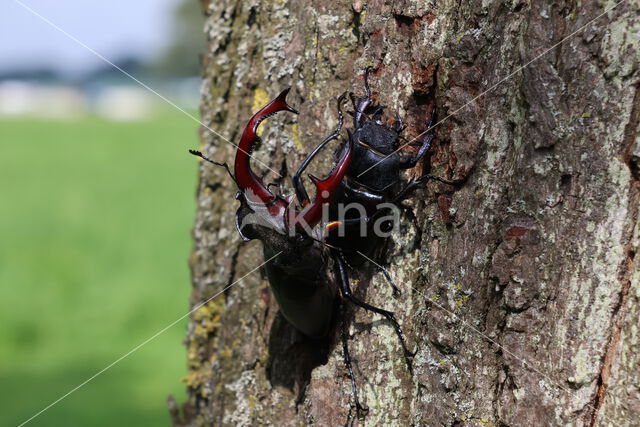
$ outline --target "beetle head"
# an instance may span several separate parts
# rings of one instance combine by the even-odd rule
[[[251,118],[244,131],[235,157],[235,177],[239,190],[237,197],[241,204],[236,216],[237,227],[244,240],[259,239],[266,245],[284,249],[312,243],[311,230],[321,221],[323,207],[327,204],[343,179],[351,162],[353,144],[349,143],[345,151],[328,177],[322,180],[312,176],[310,177],[316,188],[316,198],[301,210],[296,209],[292,199],[274,195],[257,175],[250,168],[250,154],[259,140],[256,132],[259,125],[264,119],[280,111],[290,111],[296,113],[298,112],[288,105],[285,98],[290,89],[287,88],[273,100],[261,109]]]
[[[357,130],[354,136],[358,139],[356,142],[369,148],[383,155],[388,155],[394,152],[398,146],[399,142],[399,134],[394,130],[389,128],[389,127],[374,120],[366,120],[362,127]]]

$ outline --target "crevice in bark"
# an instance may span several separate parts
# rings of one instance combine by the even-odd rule
[[[314,86],[317,82],[317,73],[319,68],[320,48],[320,34],[319,23],[316,15],[314,32],[316,42],[314,58],[313,69],[311,80],[311,82]]]
[[[395,20],[398,27],[399,34],[404,37],[411,38],[419,28],[421,17],[408,16],[399,14],[392,14]]]
[[[215,192],[219,189],[223,187],[222,182],[218,181],[217,182],[211,183],[207,182],[205,183],[205,187],[209,189],[211,192]]]
[[[235,245],[235,249],[231,257],[230,267],[229,274],[229,278],[225,286],[223,292],[226,299],[229,296],[233,282],[236,275],[236,271],[238,263],[238,259],[240,251],[240,245]]]
[[[360,43],[364,44],[364,39],[363,41],[361,32],[362,18],[362,10],[356,10],[356,8],[352,7],[352,16],[351,25],[353,29],[353,33],[356,38]]]
[[[631,282],[630,278],[634,267],[635,252],[629,250],[622,280],[622,285],[619,302],[613,313],[613,330],[608,348],[605,354],[600,372],[596,389],[596,394],[592,404],[593,410],[590,422],[590,427],[595,427],[601,407],[606,397],[609,377],[611,373],[611,368],[613,364],[625,319],[627,298]]]
[[[612,334],[601,367],[593,403],[593,410],[590,421],[590,427],[595,427],[602,406],[606,397],[612,365],[613,365],[625,320],[628,295],[631,284],[631,277],[635,268],[635,257],[637,248],[632,247],[633,236],[629,236],[626,251],[627,256],[620,274],[621,289],[618,304],[613,311]],[[624,135],[624,159],[630,170],[632,180],[630,184],[629,209],[630,232],[633,233],[633,225],[637,220],[640,203],[640,177],[638,177],[638,158],[632,155],[633,145],[636,141],[638,125],[640,124],[640,90],[636,87],[629,121],[625,127]]]
[[[257,7],[254,6],[250,7],[247,19],[247,25],[250,29],[257,21],[257,15],[256,8]]]
[[[629,122],[625,127],[624,147],[625,145],[624,159],[630,170],[636,186],[640,180],[640,158],[632,152],[634,143],[636,142],[638,127],[640,124],[640,86],[636,86],[633,101],[633,105]]]

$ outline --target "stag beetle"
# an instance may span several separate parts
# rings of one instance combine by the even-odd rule
[[[392,126],[382,122],[383,107],[373,105],[368,79],[370,67],[366,67],[364,81],[366,94],[363,98],[350,94],[354,110],[352,114],[354,131],[347,130],[348,139],[336,152],[338,158],[353,146],[353,160],[341,184],[332,198],[330,209],[329,222],[326,227],[328,234],[326,241],[332,247],[338,248],[339,262],[352,266],[361,264],[374,255],[375,251],[380,248],[392,224],[388,221],[380,221],[376,224],[374,220],[388,218],[384,214],[389,212],[388,206],[394,207],[407,198],[411,192],[428,180],[434,180],[451,185],[453,183],[431,175],[424,175],[411,181],[401,189],[400,170],[414,168],[424,157],[430,148],[434,135],[427,133],[415,155],[409,156],[400,154],[400,134],[404,127],[401,119],[397,118]],[[309,200],[302,182],[301,175],[311,161],[331,139],[327,138],[309,154],[293,177],[293,184],[299,199]],[[340,132],[342,125],[340,107],[345,94],[338,99],[339,122],[338,130],[329,137],[334,140]],[[349,211],[348,206],[359,208],[355,214]],[[399,292],[397,287],[391,282],[395,295]],[[393,220],[397,220],[397,216],[389,215]],[[380,229],[372,229],[374,225],[379,225]]]
[[[250,154],[258,142],[257,128],[264,119],[280,111],[298,112],[286,103],[287,88],[268,104],[258,111],[250,120],[244,131],[236,154],[233,175],[225,163],[214,162],[195,151],[189,152],[226,169],[236,183],[239,190],[235,196],[241,203],[236,213],[236,226],[244,241],[255,239],[262,241],[265,260],[275,258],[265,266],[269,281],[281,311],[285,318],[304,334],[314,337],[326,335],[330,326],[336,290],[327,276],[326,267],[327,261],[321,245],[313,235],[301,229],[303,224],[312,229],[321,221],[323,207],[340,184],[351,162],[352,151],[349,145],[329,176],[325,180],[313,179],[317,192],[316,199],[299,211],[294,205],[291,198],[285,198],[278,194],[274,195],[258,176],[250,168]]]
[[[316,188],[316,196],[312,201],[303,185],[302,174],[317,154],[330,142],[339,138],[343,124],[342,104],[346,97],[346,92],[338,98],[338,128],[307,155],[292,179],[295,196],[274,195],[250,167],[250,154],[258,143],[257,128],[264,119],[281,111],[299,113],[285,102],[289,87],[252,116],[243,133],[236,154],[233,175],[227,164],[213,161],[197,151],[190,152],[215,165],[224,167],[239,188],[235,198],[241,202],[236,214],[236,227],[244,241],[256,239],[262,241],[265,260],[273,259],[265,268],[270,285],[283,316],[298,330],[312,338],[328,335],[336,310],[342,310],[344,300],[383,316],[391,322],[402,345],[408,366],[413,355],[407,348],[402,331],[392,312],[370,305],[356,297],[350,289],[347,269],[358,266],[375,253],[384,238],[371,230],[378,219],[383,220],[382,228],[388,231],[392,223],[387,217],[389,208],[379,207],[385,203],[395,205],[407,198],[411,191],[430,179],[448,183],[440,178],[427,175],[411,181],[401,189],[400,170],[414,167],[428,151],[433,135],[428,133],[415,156],[405,156],[397,153],[403,124],[398,118],[392,126],[381,121],[382,107],[373,105],[368,79],[368,67],[365,71],[365,97],[350,95],[353,106],[353,131],[348,130],[348,138],[342,142],[335,155],[335,167],[324,180],[308,175]],[[348,334],[343,315],[341,319],[341,333],[345,364],[350,375],[354,402],[358,413],[366,413],[367,409],[360,404],[348,348]],[[347,215],[341,206],[354,202],[364,207],[355,215]],[[398,292],[397,287],[391,282],[394,292]],[[369,171],[375,164],[374,174]],[[385,276],[390,279],[388,273],[383,269]]]

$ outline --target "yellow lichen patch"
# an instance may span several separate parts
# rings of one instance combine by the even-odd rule
[[[202,362],[200,357],[195,346],[190,346],[190,347],[187,352],[187,356],[188,368],[191,369],[198,369],[201,365]]]
[[[186,383],[188,387],[195,390],[199,390],[201,395],[205,398],[208,394],[206,388],[202,389],[202,385],[211,378],[212,374],[212,363],[204,363],[199,366],[199,369],[190,369],[187,375],[180,380],[185,383]]]
[[[458,307],[462,306],[468,302],[469,298],[469,296],[465,296],[467,295],[453,299]]]
[[[209,320],[216,317],[219,319],[220,316],[224,310],[225,306],[225,299],[223,294],[200,307],[194,312],[193,317],[194,322],[200,322],[204,320]]]
[[[252,106],[252,112],[256,112],[263,107],[269,102],[269,96],[267,92],[263,89],[257,88],[254,93],[253,101]],[[260,127],[257,131],[258,136],[262,135],[263,131]]]
[[[261,357],[260,355],[261,360],[267,360],[269,356],[269,350],[268,346],[264,346],[263,350],[261,353]]]
[[[196,337],[201,338],[206,338],[206,337],[208,334],[206,327],[203,325],[199,324],[194,327],[193,333]]]
[[[224,297],[220,297],[213,300],[199,308],[193,315],[193,321],[197,323],[194,327],[192,337],[204,339],[211,333],[215,332],[219,325],[220,319],[225,306]]]
[[[225,308],[225,298],[221,296],[200,307],[193,313],[192,318],[194,324],[191,335],[189,335],[187,347],[187,360],[188,374],[181,380],[194,390],[198,390],[204,398],[208,392],[202,385],[211,378],[212,372],[212,364],[216,359],[216,355],[207,356],[201,353],[200,349],[203,341],[209,340],[211,336],[215,334],[219,326],[221,316]]]
[[[224,384],[220,382],[218,382],[215,387],[214,392],[216,394],[220,394],[222,391]]]
[[[220,357],[226,359],[230,359],[232,356],[233,355],[233,351],[230,347],[226,346],[219,351]]]
[[[185,377],[181,378],[181,381],[187,384],[191,388],[196,389],[202,385],[206,380],[209,376],[211,369],[203,367],[203,369],[197,370],[191,370]]]
[[[292,134],[293,142],[296,147],[301,150],[305,150],[301,143],[300,141],[300,137],[299,128],[297,123],[293,123],[292,126]]]
[[[248,397],[248,405],[251,410],[255,410],[257,406],[258,397],[254,394],[249,394]]]

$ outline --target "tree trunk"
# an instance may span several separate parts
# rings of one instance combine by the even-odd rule
[[[288,85],[293,87],[288,101],[302,112],[299,116],[283,113],[267,120],[257,160],[289,176],[307,152],[336,126],[335,98],[345,90],[363,94],[362,69],[373,65],[371,84],[377,102],[387,106],[386,116],[398,114],[409,124],[404,134],[408,139],[425,130],[434,108],[441,123],[434,129],[437,138],[428,160],[410,174],[428,172],[456,182],[456,188],[431,184],[416,193],[384,259],[403,294],[395,299],[382,274],[372,271],[371,280],[358,282],[357,293],[369,303],[394,311],[411,347],[417,349],[412,373],[408,371],[391,324],[362,309],[351,311],[350,343],[360,395],[371,411],[361,422],[373,425],[632,425],[640,418],[640,269],[635,258],[640,239],[640,157],[639,120],[640,6],[627,0],[595,21],[588,22],[616,5],[613,0],[598,2],[485,1],[291,0],[265,1],[215,0],[205,4],[209,45],[203,61],[202,121],[236,144],[250,114]],[[235,285],[194,313],[188,329],[188,399],[180,411],[171,403],[174,425],[301,424],[339,425],[347,421],[352,389],[342,359],[342,349],[337,331],[325,342],[314,342],[297,333],[280,315],[265,278],[257,271],[242,278],[263,262],[260,242],[242,243],[235,229],[235,187],[223,169],[201,164],[191,265],[193,276],[192,306],[205,301],[229,284]],[[201,150],[218,161],[232,161],[236,148],[203,128]],[[266,182],[275,182],[278,176],[254,161],[254,169],[266,172]],[[331,169],[327,158],[316,165],[317,176]]]

